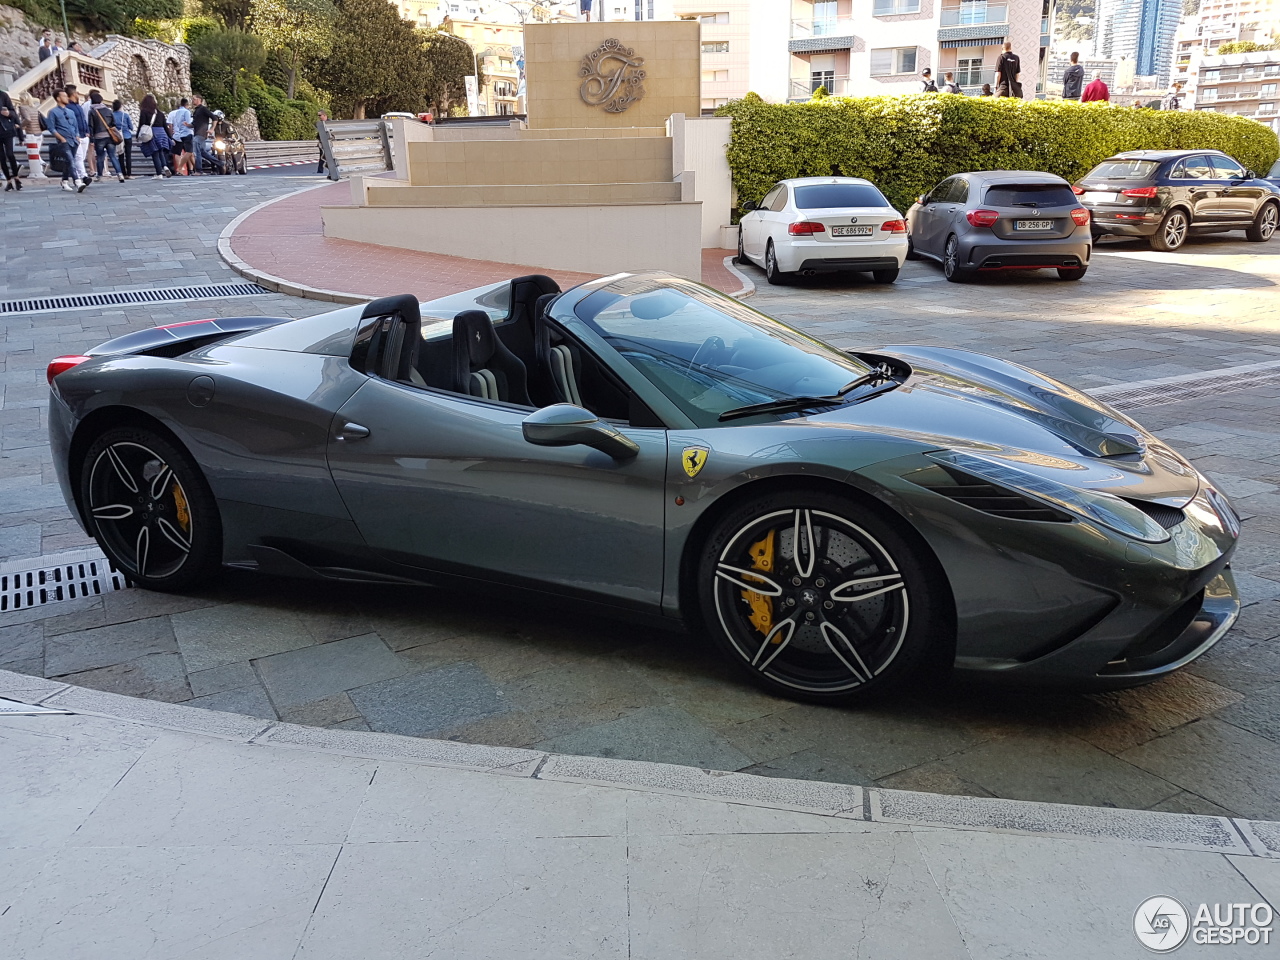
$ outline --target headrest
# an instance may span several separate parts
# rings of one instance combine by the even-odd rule
[[[535,296],[549,294],[557,294],[562,291],[556,281],[546,275],[528,275],[512,279],[510,283],[511,293],[511,300],[513,304],[526,297],[532,300]]]
[[[489,361],[497,350],[497,339],[491,319],[485,312],[477,310],[467,310],[456,315],[453,327],[453,340],[455,352],[462,348],[462,344],[466,344],[466,352],[473,367],[481,367]]]
[[[377,299],[365,305],[361,315],[362,319],[381,316],[398,315],[407,323],[420,323],[421,316],[419,303],[416,297],[408,294],[390,296]]]

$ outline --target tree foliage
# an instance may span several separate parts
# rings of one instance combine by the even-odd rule
[[[342,41],[333,47],[330,55],[317,63],[317,80],[331,93],[336,111],[358,119],[392,110],[419,112],[426,107],[426,92],[431,82],[431,66],[422,34],[401,17],[397,7],[387,0],[341,0],[335,31]]]
[[[248,26],[251,4],[251,0],[201,0],[200,6],[207,15],[214,17],[228,28],[244,28]]]
[[[231,98],[238,98],[241,82],[258,73],[266,59],[266,52],[260,39],[256,36],[239,29],[224,29],[202,33],[191,44],[193,82],[197,77],[215,79],[221,86],[229,86]],[[211,92],[206,90],[208,81],[202,86],[196,83],[197,89],[209,96]]]
[[[1215,52],[1220,55],[1249,53],[1275,50],[1277,46],[1276,42],[1266,43],[1261,43],[1250,41],[1230,41],[1219,45]]]
[[[288,68],[287,94],[291,100],[295,94],[299,68],[305,62],[328,56],[333,40],[333,26],[338,11],[330,0],[250,0],[249,25],[251,30],[260,37],[268,49],[277,49],[283,52]]]
[[[65,0],[66,14],[69,21],[94,33],[117,33],[132,35],[136,32],[134,28],[137,20],[150,21],[180,18],[184,11],[183,0]],[[59,0],[17,0],[16,6],[44,25],[52,27],[61,36],[62,15]]]
[[[477,63],[470,46],[465,40],[443,31],[426,30],[420,32],[424,34],[429,68],[426,91],[428,100],[437,116],[447,116],[451,105],[466,101],[465,77],[476,73]],[[482,88],[484,81],[482,66],[477,81],[478,87]]]
[[[778,180],[794,177],[838,175],[864,177],[877,184],[900,210],[946,177],[958,172],[992,170],[1040,170],[1075,181],[1108,156],[1131,149],[1220,149],[1253,170],[1268,170],[1280,151],[1275,132],[1252,119],[1204,111],[1159,111],[1071,101],[1044,101],[932,94],[851,98],[833,97],[793,104],[768,104],[750,94],[721,108],[718,114],[732,118],[732,133],[727,156],[740,201],[759,201]]]

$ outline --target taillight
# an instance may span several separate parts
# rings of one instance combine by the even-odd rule
[[[1084,194],[1085,190],[1081,187],[1077,185],[1072,185],[1071,189],[1075,195],[1079,196]]]
[[[91,356],[77,355],[67,355],[52,359],[47,368],[47,379],[50,386],[58,375],[84,362],[91,360]]]
[[[1120,191],[1121,196],[1140,198],[1153,198],[1157,197],[1157,188],[1154,186],[1146,186],[1147,187],[1125,189]]]
[[[906,220],[900,219],[885,221],[881,227],[882,231],[893,233],[905,233],[907,229]]]
[[[1087,225],[1090,221],[1090,212],[1086,209],[1082,207],[1071,210],[1071,217],[1075,224],[1080,226]]]
[[[974,226],[988,228],[992,226],[996,223],[1000,216],[998,212],[991,210],[980,209],[971,211],[966,214],[967,221]]]
[[[793,236],[806,236],[826,232],[826,226],[821,222],[803,221],[790,224],[788,228],[789,234]]]

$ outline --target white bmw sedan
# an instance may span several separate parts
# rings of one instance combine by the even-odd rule
[[[908,251],[907,226],[902,214],[892,207],[882,193],[868,180],[845,177],[813,177],[781,180],[758,203],[744,202],[739,234],[738,260],[763,266],[770,284],[785,283],[789,276],[848,271],[870,272],[877,283],[894,283]]]

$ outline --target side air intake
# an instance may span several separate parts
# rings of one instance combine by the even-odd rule
[[[1070,522],[1072,518],[1067,514],[1046,504],[992,483],[938,465],[925,468],[908,475],[906,479],[926,489],[981,512],[1002,518],[1044,522]]]

